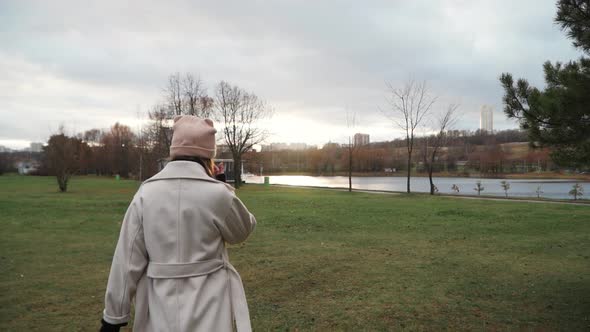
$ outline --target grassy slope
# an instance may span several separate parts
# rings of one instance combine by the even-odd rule
[[[590,208],[582,206],[465,200],[417,195],[381,195],[305,189],[268,188],[260,186],[246,186],[239,194],[258,218],[258,228],[246,244],[231,247],[230,256],[244,280],[255,330],[297,329],[336,330],[390,330],[394,329],[425,330],[519,329],[526,328],[582,330],[590,328]],[[71,193],[59,194],[54,178],[0,176],[0,330],[89,330],[98,327],[106,281],[120,221],[138,183],[92,178],[75,178],[71,184]]]

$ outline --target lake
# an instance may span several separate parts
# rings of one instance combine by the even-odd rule
[[[512,180],[506,179],[511,184],[507,196],[520,197],[537,197],[536,191],[538,187],[543,191],[540,197],[558,199],[574,199],[568,194],[574,184],[579,183],[583,186],[585,194],[590,195],[590,182],[558,179],[516,179]],[[480,180],[484,188],[481,195],[501,196],[505,195],[500,183],[503,179],[484,179],[460,177],[434,177],[434,182],[440,193],[455,194],[451,189],[454,183],[459,187],[461,195],[478,195],[474,189],[476,182]],[[280,176],[269,176],[271,184],[336,188],[340,187],[348,188],[348,177],[340,176],[314,176],[282,175]],[[377,190],[406,192],[406,177],[352,177],[352,185],[354,189],[367,190]],[[411,182],[411,192],[429,192],[429,181],[427,177],[412,177]],[[264,183],[264,177],[251,175],[244,178],[247,183]]]

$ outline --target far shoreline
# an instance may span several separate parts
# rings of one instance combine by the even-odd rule
[[[522,180],[561,180],[568,181],[576,180],[586,182],[590,182],[590,174],[567,174],[555,172],[548,172],[514,173],[490,174],[473,172],[471,173],[452,173],[441,172],[437,173],[433,173],[433,177],[464,178],[499,179]],[[308,172],[282,172],[269,174],[263,173],[262,175],[256,174],[251,174],[257,176],[296,176],[327,177],[348,177],[348,172],[320,173],[320,174]],[[388,173],[382,172],[360,173],[353,172],[352,177],[400,177],[404,178],[408,175],[404,172]],[[423,178],[428,178],[428,173],[412,173],[410,177]]]
[[[358,189],[353,188],[351,192],[378,194],[401,195],[407,195],[417,197],[438,197],[462,199],[487,200],[496,201],[518,202],[531,203],[551,203],[577,205],[590,206],[590,199],[580,198],[576,200],[555,198],[539,197],[525,197],[511,196],[507,197],[483,194],[481,195],[472,195],[443,193],[437,193],[433,195],[427,192],[414,192],[408,193],[404,191],[384,190]],[[344,187],[333,187],[311,186],[290,185],[282,184],[272,184],[271,186],[277,187],[319,190],[348,191],[348,188]],[[250,184],[248,185],[261,186],[264,184]]]

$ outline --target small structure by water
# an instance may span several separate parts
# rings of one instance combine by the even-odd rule
[[[32,173],[38,170],[39,164],[35,161],[22,161],[17,163],[17,167],[19,175],[27,175]]]

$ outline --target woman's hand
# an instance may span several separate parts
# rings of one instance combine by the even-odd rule
[[[117,324],[111,324],[102,319],[101,322],[102,325],[99,331],[100,332],[119,332],[121,327],[127,325],[127,323]]]

